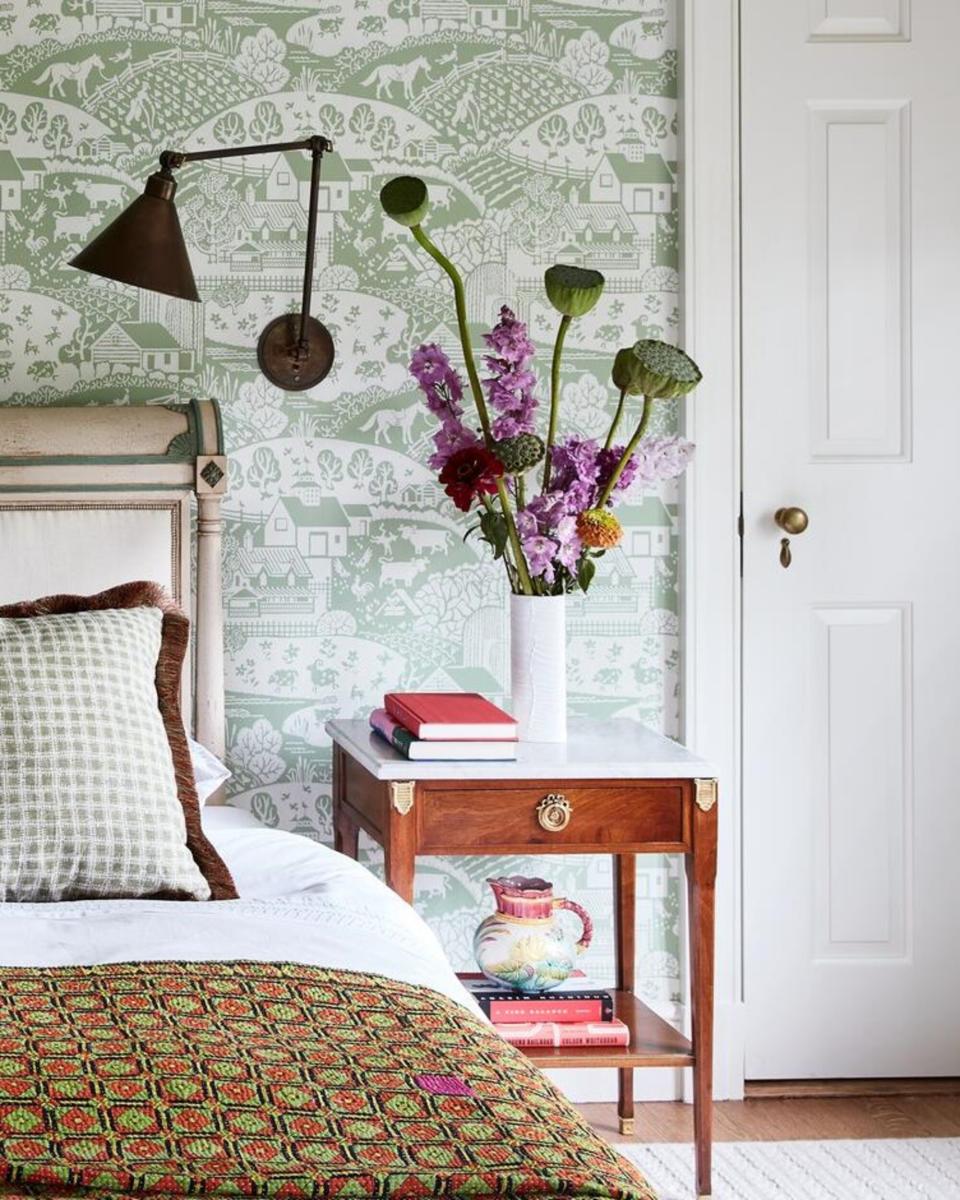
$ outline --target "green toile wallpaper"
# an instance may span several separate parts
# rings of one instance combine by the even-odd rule
[[[205,394],[221,400],[232,467],[224,569],[227,640],[228,739],[234,801],[265,821],[330,841],[330,754],[322,723],[334,714],[364,716],[388,688],[479,690],[500,701],[507,685],[506,581],[476,543],[461,540],[465,526],[426,466],[432,428],[406,364],[420,341],[437,341],[457,357],[447,283],[399,226],[385,224],[375,194],[386,177],[409,171],[426,177],[434,200],[430,231],[464,273],[476,332],[491,325],[502,302],[515,306],[547,358],[555,322],[542,294],[542,271],[557,259],[601,269],[609,281],[602,301],[568,338],[562,412],[564,430],[593,436],[606,428],[614,398],[607,376],[614,351],[641,335],[673,339],[678,327],[676,20],[672,0],[7,0],[0,9],[0,393],[6,404],[43,404],[68,397],[157,404]],[[257,373],[253,349],[263,323],[298,302],[306,221],[307,155],[192,165],[181,171],[178,203],[203,302],[195,306],[79,274],[65,263],[139,189],[161,151],[295,138],[313,132],[330,135],[338,151],[324,161],[314,310],[336,337],[338,360],[330,376],[308,394],[279,393]],[[568,632],[572,713],[635,716],[672,733],[678,722],[677,495],[668,489],[618,507],[625,543],[603,559],[588,601],[571,599]],[[612,950],[608,860],[426,860],[417,873],[416,900],[458,966],[469,963],[472,930],[491,907],[485,877],[521,869],[544,873],[597,914],[591,974],[609,976]],[[639,966],[647,999],[669,1005],[678,992],[678,863],[657,861],[640,870]]]

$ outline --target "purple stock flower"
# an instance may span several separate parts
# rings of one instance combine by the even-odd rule
[[[665,480],[676,478],[684,472],[692,459],[695,448],[694,444],[677,435],[653,436],[643,439],[634,454],[631,461],[635,464],[634,476],[641,486],[648,487]]]
[[[551,484],[562,499],[565,511],[573,515],[594,507],[625,450],[623,445],[603,449],[592,439],[570,437],[553,447]],[[617,480],[608,504],[631,489],[634,484],[647,487],[682,474],[688,464],[693,452],[692,444],[677,436],[646,437],[626,462]]]
[[[551,453],[551,482],[554,489],[563,492],[567,492],[576,485],[582,485],[577,491],[584,492],[596,486],[599,469],[597,444],[595,440],[571,436],[553,447]]]
[[[600,450],[597,457],[598,465],[598,498],[621,458],[626,447],[622,445]],[[636,450],[626,462],[613,490],[613,494],[627,491],[637,476],[639,467]],[[612,495],[608,504],[614,499]]]
[[[484,362],[492,374],[483,381],[491,408],[498,414],[492,424],[493,435],[497,440],[535,432],[535,411],[538,403],[533,391],[537,379],[529,366],[535,347],[528,337],[526,325],[518,320],[510,307],[501,306],[499,323],[488,333],[484,334],[484,340],[493,353],[484,355]]]

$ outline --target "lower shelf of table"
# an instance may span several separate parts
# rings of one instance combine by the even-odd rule
[[[631,1034],[630,1045],[626,1047],[552,1047],[524,1049],[524,1053],[537,1065],[546,1068],[593,1067],[638,1068],[647,1067],[679,1067],[693,1065],[694,1059],[690,1040],[631,993],[622,991],[614,991],[614,1015],[628,1025]]]

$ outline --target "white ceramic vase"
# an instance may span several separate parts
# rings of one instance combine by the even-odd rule
[[[563,595],[538,597],[510,594],[512,713],[519,723],[519,738],[524,741],[561,743],[567,740],[566,649],[566,599]]]

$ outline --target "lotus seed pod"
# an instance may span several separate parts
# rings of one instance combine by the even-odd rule
[[[512,437],[500,440],[494,444],[494,451],[508,473],[515,475],[524,473],[543,459],[545,449],[543,441],[536,434],[522,433]]]
[[[547,269],[544,279],[547,296],[554,308],[565,316],[578,317],[585,315],[597,304],[603,291],[605,281],[603,275],[597,271],[570,265],[558,264]]]
[[[623,530],[617,518],[606,509],[589,509],[578,514],[576,525],[577,533],[584,545],[589,548],[608,549],[617,545],[622,538]]]
[[[380,190],[380,201],[385,213],[404,227],[414,227],[421,224],[429,208],[429,199],[427,186],[422,179],[412,176],[399,176],[389,180]]]
[[[650,399],[669,399],[686,395],[695,388],[702,378],[701,372],[694,361],[680,349],[658,340],[645,339],[619,351],[615,357],[612,372],[613,383],[620,390],[630,395],[643,395]]]

